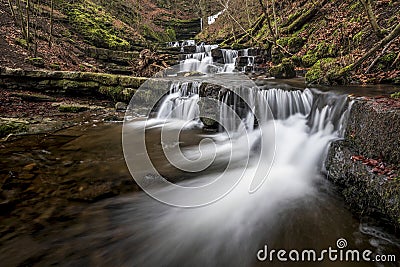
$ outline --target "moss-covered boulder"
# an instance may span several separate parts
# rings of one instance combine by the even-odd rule
[[[305,75],[306,81],[309,84],[324,84],[331,85],[340,84],[344,84],[348,82],[348,72],[342,72],[342,68],[335,58],[325,58],[317,61]]]
[[[21,133],[26,132],[28,128],[27,128],[26,124],[22,123],[14,122],[3,122],[5,123],[0,123],[0,137],[2,137],[6,136],[10,134]]]
[[[296,73],[293,62],[289,59],[283,59],[281,64],[271,67],[269,70],[270,75],[274,77],[279,79],[286,78],[292,78],[296,77]]]

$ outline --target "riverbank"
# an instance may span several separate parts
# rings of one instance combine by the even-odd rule
[[[360,214],[374,216],[388,221],[400,230],[400,156],[399,152],[400,142],[400,100],[385,98],[374,99],[365,97],[355,99],[347,124],[344,140],[337,141],[332,143],[326,161],[327,177],[341,188],[341,192],[349,205]]]

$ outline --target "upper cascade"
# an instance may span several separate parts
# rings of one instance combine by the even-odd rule
[[[196,45],[193,40],[185,40],[187,41],[168,43],[167,46],[172,47],[181,47],[181,52],[183,53],[180,64],[180,70],[183,72],[193,72],[193,71],[205,73],[221,73],[244,72],[248,73],[261,72],[265,71],[264,63],[266,62],[268,56],[266,50],[255,48],[248,48],[239,50],[219,48],[219,45],[210,45],[202,43]]]

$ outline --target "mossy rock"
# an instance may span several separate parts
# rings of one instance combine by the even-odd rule
[[[296,77],[296,71],[295,71],[293,62],[289,59],[286,58],[282,60],[282,63],[276,66],[271,67],[269,71],[270,75],[274,77],[279,79],[286,78],[292,78]]]
[[[275,47],[274,46],[271,50],[271,60],[273,64],[279,64],[282,60],[284,58],[284,54],[280,51],[281,50]]]
[[[124,94],[124,92],[125,88],[121,86],[101,86],[99,89],[99,93],[106,96],[110,98],[114,101],[125,101],[130,99]]]
[[[320,43],[313,49],[309,50],[308,51],[302,58],[302,65],[305,67],[310,67],[317,63],[318,59],[328,58],[332,58],[336,57],[337,53],[337,48],[334,44],[330,44],[324,41]]]
[[[293,55],[291,58],[292,61],[295,66],[299,66],[298,67],[303,65],[302,57],[301,57],[297,55]]]
[[[123,31],[113,27],[114,18],[109,14],[104,12],[102,7],[96,5],[90,1],[84,1],[71,4],[65,6],[70,22],[76,31],[83,35],[86,41],[95,46],[117,50],[129,50],[131,47],[130,42],[120,37],[123,36]]]
[[[76,113],[85,111],[89,109],[89,107],[87,106],[76,104],[61,104],[58,109],[60,112],[69,113]]]
[[[302,47],[304,44],[306,40],[304,38],[296,36],[287,37],[283,37],[277,40],[277,44],[278,44],[285,47],[290,51],[288,52],[294,53],[298,52]]]
[[[310,67],[314,65],[318,60],[317,56],[316,55],[311,53],[308,53],[302,57],[301,60],[303,66],[306,67]]]
[[[392,98],[400,99],[400,91],[398,92],[396,92],[392,94],[391,95]]]
[[[45,63],[44,65],[44,61],[43,58],[39,57],[34,57],[36,58],[28,58],[25,60],[34,66],[39,67],[44,67]]]
[[[335,58],[325,58],[317,61],[312,67],[305,75],[306,82],[310,84],[326,84],[330,85],[339,84],[345,84],[348,79],[348,72],[343,72],[343,70],[337,62]]]
[[[2,137],[6,136],[10,134],[20,133],[27,132],[27,128],[28,129],[26,125],[22,123],[10,122],[6,123],[1,123],[0,126],[0,137]]]

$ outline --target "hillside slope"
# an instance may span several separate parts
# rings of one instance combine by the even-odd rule
[[[148,48],[152,49],[155,45],[190,35],[200,30],[199,17],[207,15],[199,1],[191,0],[116,0],[112,1],[100,0],[70,0],[54,1],[54,11],[52,12],[50,0],[31,0],[28,8],[27,1],[7,0],[0,0],[0,66],[29,69],[36,68],[42,68],[60,70],[76,70],[118,73],[140,75],[135,69],[138,52]],[[185,29],[187,25],[195,25],[197,29]],[[30,21],[28,29],[26,21]],[[215,10],[206,9],[211,13]],[[29,38],[26,33],[29,28]],[[29,10],[29,18],[26,11]],[[51,21],[54,29],[51,29]]]
[[[290,58],[298,68],[311,68],[307,80],[312,83],[378,83],[383,82],[400,83],[400,38],[396,38],[387,45],[382,46],[351,73],[351,77],[337,75],[337,71],[355,62],[400,24],[400,1],[383,0],[379,1],[372,1],[372,10],[379,26],[382,31],[381,35],[374,32],[363,4],[358,0],[312,1],[308,0],[296,1],[276,1],[273,9],[271,1],[249,0],[231,0],[227,11],[218,18],[216,22],[205,29],[197,38],[212,43],[218,42],[223,46],[229,46],[234,48],[256,46],[269,49],[276,64],[280,62],[283,57]],[[270,24],[263,13],[269,14]],[[259,2],[263,2],[265,10],[261,6]]]

